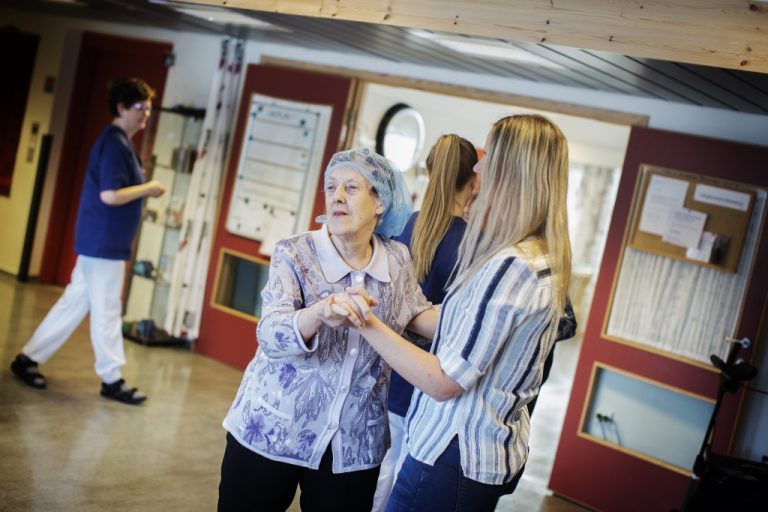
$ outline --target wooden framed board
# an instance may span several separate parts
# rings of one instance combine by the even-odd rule
[[[725,180],[643,164],[639,176],[639,187],[629,233],[628,246],[638,250],[655,253],[692,263],[730,272],[737,271],[754,201],[754,191],[747,186]],[[700,235],[695,245],[691,241],[698,231]]]

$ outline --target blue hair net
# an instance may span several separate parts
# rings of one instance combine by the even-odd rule
[[[324,173],[324,185],[327,184],[330,174],[338,168],[351,168],[358,171],[370,182],[377,194],[384,208],[374,232],[386,237],[391,237],[399,235],[413,212],[411,196],[404,179],[394,163],[367,148],[362,148],[339,152],[333,155]],[[317,222],[326,223],[326,215],[317,217]]]

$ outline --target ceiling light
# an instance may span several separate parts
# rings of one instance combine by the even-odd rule
[[[189,7],[180,5],[176,2],[164,0],[150,0],[150,3],[165,5],[175,10],[179,13],[203,19],[209,22],[224,25],[229,25],[244,26],[261,30],[282,31],[290,32],[283,28],[250,16],[244,15],[230,9],[219,8],[214,6]]]
[[[174,6],[175,10],[181,13],[204,19],[210,22],[224,25],[228,24],[242,26],[247,26],[254,28],[265,30],[276,30],[279,28],[269,23],[264,22],[256,18],[250,17],[236,12],[219,9],[191,8]]]
[[[428,39],[457,52],[489,59],[505,60],[557,69],[565,69],[563,66],[503,41],[482,38],[441,34],[422,30],[410,30],[412,34],[422,38]]]
[[[62,4],[76,6],[81,7],[85,7],[87,4],[81,0],[44,0],[49,3]]]

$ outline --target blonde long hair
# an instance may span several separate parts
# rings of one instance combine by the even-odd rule
[[[568,146],[564,135],[554,123],[540,115],[516,115],[503,118],[493,125],[489,133],[479,195],[473,205],[465,235],[460,246],[456,275],[450,290],[462,289],[492,256],[506,247],[515,246],[527,256],[534,257],[546,254],[552,272],[554,288],[551,313],[555,319],[561,315],[565,306],[571,271],[571,252],[567,224],[566,200],[568,176]]]
[[[473,168],[477,161],[477,153],[473,145],[467,140],[454,134],[442,135],[430,150],[426,163],[430,176],[421,209],[414,226],[411,242],[411,252],[417,280],[422,283],[429,273],[437,248],[453,222],[453,210],[457,192],[465,187],[474,175]]]

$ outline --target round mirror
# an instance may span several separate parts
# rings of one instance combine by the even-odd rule
[[[400,171],[404,172],[408,170],[415,164],[423,146],[425,135],[424,121],[421,115],[407,104],[399,103],[389,108],[382,119],[379,125],[376,138],[376,151],[394,162]]]

